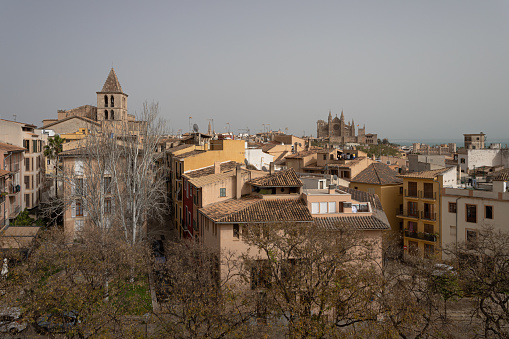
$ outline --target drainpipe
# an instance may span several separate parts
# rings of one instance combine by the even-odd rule
[[[456,226],[455,245],[456,251],[457,253],[458,245],[458,202],[462,197],[458,197],[456,200]]]

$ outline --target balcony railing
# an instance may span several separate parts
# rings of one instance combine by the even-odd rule
[[[418,192],[417,190],[409,190],[405,189],[405,197],[417,198],[419,197]]]
[[[436,200],[436,192],[434,192],[420,191],[420,197],[424,199]]]
[[[416,232],[408,230],[405,230],[405,237],[406,237],[423,240],[432,242],[436,242],[437,240],[437,236],[434,234],[422,232]]]
[[[397,215],[401,217],[412,218],[419,219],[419,211],[414,211],[408,212],[402,211],[398,208],[396,211]]]
[[[421,219],[430,220],[435,221],[436,219],[436,213],[429,212],[423,211],[421,211]]]

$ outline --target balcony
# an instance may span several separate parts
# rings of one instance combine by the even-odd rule
[[[13,184],[9,184],[5,187],[7,187],[7,193],[9,196],[13,196],[21,191],[21,187],[22,186]]]
[[[410,198],[414,198],[418,199],[419,197],[418,191],[416,190],[409,190],[405,189],[404,194],[405,197]]]
[[[423,211],[421,211],[421,219],[433,221],[436,221],[436,213],[429,212]]]
[[[423,191],[419,191],[419,194],[420,198],[430,200],[436,200],[436,192]]]
[[[428,241],[432,242],[436,242],[437,240],[437,235],[429,233],[421,232],[416,232],[408,230],[405,230],[405,237],[411,238]]]
[[[419,211],[413,210],[408,212],[403,211],[398,208],[396,209],[397,217],[402,218],[408,218],[415,219],[419,219]]]

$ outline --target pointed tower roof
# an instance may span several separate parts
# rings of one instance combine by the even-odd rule
[[[123,91],[121,87],[115,72],[113,68],[112,67],[107,78],[105,82],[101,92],[116,93],[123,93]]]
[[[344,120],[344,117],[343,110],[342,110],[340,119],[343,120]]]

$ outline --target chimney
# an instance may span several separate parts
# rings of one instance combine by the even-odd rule
[[[215,161],[214,164],[214,174],[217,174],[221,172],[220,167],[220,163],[219,161]]]
[[[275,170],[275,166],[274,162],[270,162],[269,169],[269,173],[270,175],[274,174]]]
[[[334,184],[330,184],[328,188],[328,194],[334,194],[336,189],[336,185]]]
[[[294,144],[294,153],[298,153],[298,144],[296,141]]]
[[[236,169],[236,173],[235,177],[236,183],[236,193],[235,197],[236,199],[240,199],[241,198],[242,190],[242,172],[241,165],[239,164],[237,164]]]

